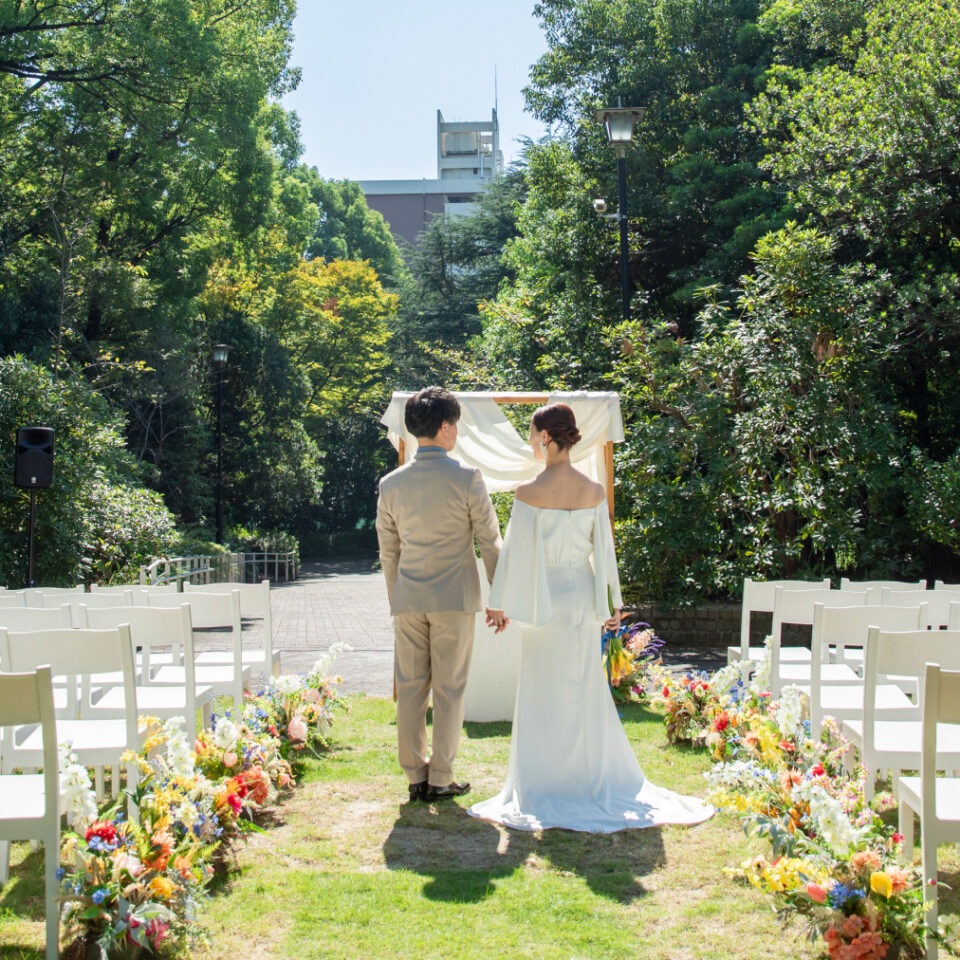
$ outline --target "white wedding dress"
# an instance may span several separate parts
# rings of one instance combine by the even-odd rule
[[[470,807],[469,814],[519,829],[532,831],[556,827],[589,832],[606,832],[668,824],[698,824],[712,815],[712,806],[654,785],[645,778],[622,727],[603,671],[600,644],[601,622],[609,616],[608,594],[617,607],[621,602],[615,554],[606,505],[576,510],[537,508],[516,500],[491,589],[490,607],[524,624],[519,678],[506,783],[498,795]]]

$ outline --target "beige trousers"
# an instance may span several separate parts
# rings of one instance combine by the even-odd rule
[[[476,613],[395,614],[395,661],[397,696],[397,723],[399,763],[411,784],[428,780],[432,786],[447,786],[453,779],[453,765],[461,734],[464,711],[464,695],[472,653]],[[432,750],[428,753],[426,729],[426,712],[431,688],[433,692],[433,725]]]

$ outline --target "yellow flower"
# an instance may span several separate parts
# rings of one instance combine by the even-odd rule
[[[893,891],[893,884],[889,875],[885,872],[875,872],[871,874],[870,883],[872,891],[881,895],[889,899]]]
[[[165,877],[157,876],[152,879],[149,886],[151,892],[159,899],[166,900],[170,898],[175,890],[175,886],[172,881]]]

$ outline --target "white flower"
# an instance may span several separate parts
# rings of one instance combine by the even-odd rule
[[[189,831],[196,824],[199,818],[199,812],[193,802],[185,799],[177,808],[175,816]]]
[[[78,763],[76,755],[72,751],[72,741],[67,741],[59,745],[60,790],[64,809],[73,816],[75,820],[84,823],[94,819],[97,814],[96,798],[87,769]]]
[[[810,807],[810,816],[816,831],[828,845],[835,856],[842,858],[848,856],[851,849],[860,842],[863,831],[856,828],[847,817],[839,800],[830,796],[823,786],[808,780],[802,780],[793,787],[791,795],[794,801],[806,801]]]
[[[308,677],[308,681],[311,686],[315,686],[319,682],[325,679],[334,661],[342,654],[348,652],[352,652],[354,648],[350,645],[342,641],[338,641],[330,646],[325,654],[315,662]]]
[[[797,685],[788,685],[782,689],[776,712],[776,723],[783,734],[788,737],[794,736],[801,727],[803,720],[807,714],[808,698],[805,692]]]
[[[708,771],[704,775],[710,785],[715,787],[734,788],[747,785],[752,781],[762,781],[775,782],[776,774],[755,760],[737,760],[737,761],[717,763]]]
[[[770,646],[772,642],[772,636],[767,635],[764,643],[765,649],[763,657],[756,665],[756,669],[752,680],[749,686],[753,692],[758,693],[768,691],[770,687],[771,669],[771,657]]]
[[[179,716],[168,719],[163,726],[163,732],[167,738],[166,752],[168,762],[171,768],[177,775],[187,777],[192,775],[195,770],[195,753],[188,743],[184,729],[185,722],[184,718]]]
[[[302,687],[302,682],[299,676],[291,674],[286,674],[275,678],[272,682],[276,690],[283,696],[289,696],[298,692]]]
[[[214,733],[214,742],[216,747],[224,750],[234,745],[238,737],[238,730],[233,721],[226,717],[221,717],[217,719]]]

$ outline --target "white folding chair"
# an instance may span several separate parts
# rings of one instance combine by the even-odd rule
[[[110,765],[113,769],[112,796],[118,796],[120,759],[126,751],[139,752],[143,741],[139,728],[130,631],[127,625],[108,630],[64,629],[17,633],[0,629],[0,661],[16,672],[35,669],[41,664],[50,664],[54,675],[65,677],[68,689],[75,691],[80,687],[84,692],[75,711],[72,705],[60,711],[57,720],[58,735],[62,741],[70,741],[80,763],[95,768],[97,794],[103,798],[103,768]],[[121,720],[97,711],[97,706],[85,691],[91,689],[90,678],[94,670],[122,673],[125,713]],[[4,770],[13,766],[39,767],[43,762],[41,734],[38,728],[9,741],[5,745]],[[129,789],[133,789],[137,781],[137,763],[126,764]]]
[[[821,671],[837,665],[825,663],[829,653],[849,669],[855,671],[862,668],[863,650],[870,627],[877,625],[886,630],[917,630],[926,628],[925,607],[887,607],[872,605],[845,607],[830,607],[816,603],[812,636],[812,654],[809,686],[810,696],[811,730],[814,739],[821,735],[823,717],[829,715],[837,719],[861,719],[863,712],[863,679],[855,672],[853,680],[844,683],[828,672],[829,681],[822,681]],[[914,705],[900,685],[892,680],[877,686],[875,697],[881,712],[905,711],[907,716],[913,715]],[[851,658],[852,653],[859,654],[859,662]]]
[[[133,603],[131,590],[124,593],[101,593],[72,596],[65,594],[42,594],[39,605],[47,609],[67,605],[70,609],[73,627],[80,627],[82,623],[81,605],[89,607],[112,607],[129,606]]]
[[[198,585],[184,582],[183,593],[186,597],[197,592],[212,593],[230,593],[235,589],[239,589],[241,616],[247,619],[263,619],[264,643],[262,648],[242,650],[242,662],[269,677],[279,672],[279,660],[274,652],[271,597],[271,585],[268,579],[255,584],[229,583]],[[228,651],[205,651],[198,654],[196,663],[201,664],[230,662],[231,657]]]
[[[926,604],[928,608],[928,622],[931,629],[947,628],[949,621],[949,608],[951,602],[960,602],[960,591],[950,591],[944,589],[929,591],[910,590],[906,591],[883,588],[881,595],[881,601],[882,605],[907,606]]]
[[[10,608],[14,609],[24,607],[25,605],[25,595],[21,592],[5,592],[0,594],[0,609],[6,609]]]
[[[36,587],[28,588],[22,591],[25,605],[40,607],[45,606],[41,598],[46,597],[62,596],[68,599],[77,594],[82,594],[85,592],[82,583],[72,587]]]
[[[197,684],[213,687],[214,695],[232,697],[238,717],[243,708],[243,689],[249,686],[252,669],[242,663],[242,627],[239,590],[233,590],[228,593],[211,593],[195,592],[188,595],[149,595],[149,606],[154,607],[180,606],[187,601],[190,606],[193,629],[230,628],[231,656],[229,663],[199,664],[195,665],[195,680]],[[162,665],[152,674],[151,682],[157,684],[186,685],[185,666]]]
[[[0,674],[0,728],[13,728],[22,725],[36,725],[38,730],[41,774],[0,775],[0,884],[5,884],[9,878],[9,842],[13,840],[39,840],[43,842],[45,866],[46,960],[56,960],[59,956],[59,915],[57,872],[60,860],[60,822],[59,797],[58,731],[54,713],[51,668],[45,665],[29,673]],[[13,735],[13,729],[4,732]]]
[[[789,661],[809,664],[812,652],[805,647],[783,647],[782,642],[783,624],[812,625],[815,604],[820,603],[826,606],[844,606],[859,605],[867,599],[867,595],[842,594],[838,591],[817,589],[795,591],[779,587],[774,590],[773,612],[770,647],[771,667],[771,679],[774,695],[779,691],[778,677],[774,666]]]
[[[773,613],[775,591],[778,587],[798,591],[811,589],[820,590],[829,590],[831,585],[829,577],[819,581],[780,580],[768,581],[756,581],[745,577],[743,585],[741,615],[740,647],[727,647],[727,662],[751,659],[758,660],[763,657],[764,651],[762,647],[750,647],[750,618],[752,613]]]
[[[840,590],[844,591],[857,592],[879,591],[883,589],[925,591],[928,583],[925,579],[913,581],[878,580],[854,581],[847,578],[841,578]]]
[[[937,849],[939,844],[960,842],[960,777],[937,777],[937,770],[949,765],[949,760],[938,753],[941,728],[947,725],[960,729],[960,672],[942,670],[939,665],[926,663],[923,685],[923,710],[920,776],[899,777],[899,832],[904,836],[903,851],[912,859],[915,814],[919,814],[921,822],[921,853],[925,914],[928,929],[936,931],[937,923]],[[928,936],[926,940],[926,960],[934,960],[937,956],[937,940]]]
[[[934,590],[939,590],[960,591],[960,584],[954,584],[946,583],[941,580],[935,580]]]
[[[176,608],[136,607],[102,608],[82,608],[86,627],[96,629],[116,628],[123,624],[129,624],[131,641],[139,649],[140,665],[135,695],[139,713],[160,718],[185,717],[186,730],[191,742],[196,736],[196,711],[199,704],[204,705],[205,712],[213,693],[211,686],[197,687],[194,674],[193,639],[189,605],[185,602]],[[173,648],[173,661],[184,665],[185,681],[183,685],[166,684],[162,685],[151,683],[151,657],[157,648]],[[96,700],[96,708],[100,716],[124,717],[125,713],[124,691],[120,686],[110,686]]]
[[[25,631],[68,628],[72,626],[71,610],[68,604],[62,604],[56,608],[46,608],[28,607],[0,609],[0,627],[19,632]]]
[[[898,788],[898,771],[919,769],[921,760],[923,703],[915,707],[913,713],[898,717],[882,716],[877,711],[872,693],[877,689],[879,675],[894,674],[923,679],[926,663],[938,663],[948,669],[960,669],[960,633],[952,631],[908,631],[888,632],[871,626],[867,639],[864,670],[864,709],[862,719],[843,719],[841,726],[842,733],[860,750],[861,761],[869,771],[864,787],[865,800],[871,799],[874,791],[874,781],[878,770],[892,770],[894,786]],[[960,727],[945,727],[938,736],[938,751],[947,758],[946,767],[960,770]]]

